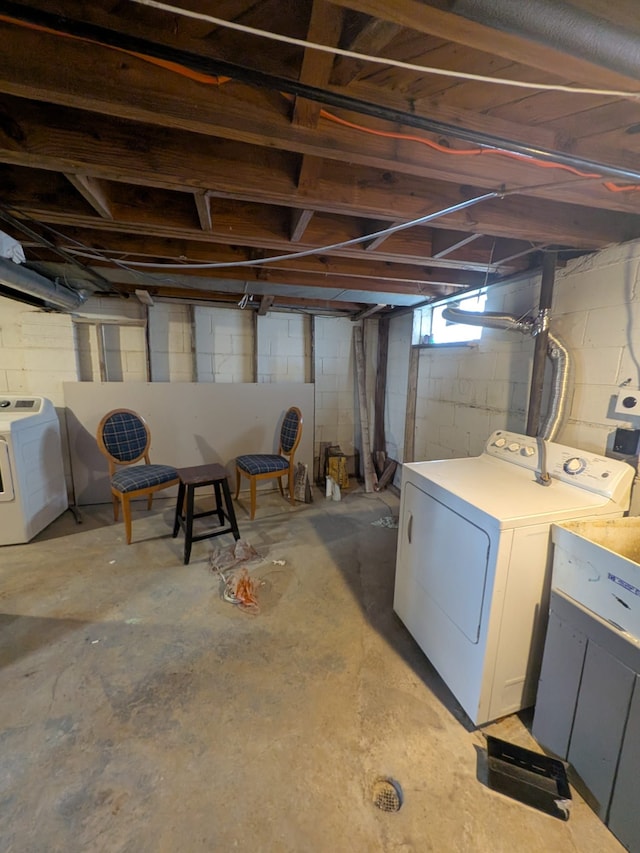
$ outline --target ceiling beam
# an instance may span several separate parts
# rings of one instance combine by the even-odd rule
[[[373,18],[366,21],[343,47],[354,52],[377,56],[401,30],[402,26],[388,21]],[[331,82],[338,86],[346,86],[354,80],[362,70],[371,64],[364,61],[340,56],[336,56],[331,77]]]
[[[263,255],[252,250],[224,245],[207,245],[197,242],[128,234],[124,230],[119,233],[66,228],[68,239],[58,238],[58,246],[73,254],[78,250],[78,244],[94,247],[96,251],[122,260],[124,264],[134,260],[161,264],[168,263],[232,264],[252,260]],[[314,255],[245,268],[266,272],[275,270],[313,274],[327,278],[335,276],[354,279],[354,288],[367,289],[369,282],[398,285],[405,283],[411,288],[418,284],[446,283],[466,287],[482,284],[485,275],[479,272],[472,273],[456,270],[437,271],[426,264],[422,267],[398,263],[392,264],[378,261],[363,253],[360,259],[328,257]],[[212,270],[210,275],[228,275],[227,269]]]
[[[275,296],[266,294],[261,297],[260,304],[258,310],[258,316],[266,316],[273,305],[275,300]]]
[[[566,80],[593,86],[594,80],[602,87],[626,88],[631,92],[637,89],[637,80],[589,61],[571,56],[532,40],[528,41],[521,36],[498,30],[484,24],[478,23],[446,10],[446,5],[436,0],[430,3],[422,0],[394,0],[393,4],[385,0],[331,0],[338,6],[354,10],[447,40],[451,41],[547,72],[556,73]]]
[[[458,238],[448,245],[437,251],[434,251],[433,256],[436,258],[443,258],[463,248],[476,240],[485,236],[481,233],[475,233]]]
[[[216,303],[233,307],[237,307],[239,292],[233,292],[217,291],[209,289],[192,287],[172,286],[159,283],[146,286],[154,297]],[[274,300],[274,307],[293,308],[302,308],[307,310],[328,311],[339,313],[351,313],[362,309],[363,304],[358,302],[315,299],[300,297],[278,295]],[[123,282],[114,282],[113,287],[120,293],[133,293],[139,285]]]
[[[315,211],[307,209],[293,209],[291,215],[291,225],[290,240],[292,243],[296,243],[300,241]]]
[[[332,47],[338,44],[342,28],[344,11],[325,0],[313,0],[307,36],[307,41],[318,43]],[[326,86],[330,76],[334,58],[332,54],[305,47],[299,78],[300,82],[316,87],[322,88]],[[292,120],[293,124],[309,128],[316,127],[321,107],[319,102],[297,97],[295,100]]]
[[[307,154],[385,168],[393,161],[395,171],[466,181],[477,186],[536,186],[536,193],[554,194],[553,183],[569,180],[567,174],[548,169],[543,174],[528,164],[502,158],[453,158],[429,153],[421,144],[399,146],[395,139],[372,138],[363,133],[322,119],[322,134],[309,134],[307,129],[290,125],[287,103],[235,83],[217,88],[198,85],[177,75],[175,80],[165,73],[159,82],[156,69],[135,60],[123,64],[114,51],[97,47],[88,52],[76,43],[62,43],[59,38],[3,26],[5,40],[0,58],[0,91],[156,124]],[[492,132],[528,145],[561,149],[556,135],[541,128],[505,123],[490,116],[474,116],[474,131]],[[630,205],[630,199],[612,198],[623,194],[606,193],[593,181],[586,183],[578,178],[563,187],[563,196],[573,202],[580,194],[591,203],[618,210],[621,202]],[[625,167],[635,168],[637,155],[617,148],[597,152],[586,143],[573,143],[572,153],[583,158],[599,155]],[[393,123],[353,114],[352,121],[385,131],[403,130]],[[99,80],[93,71],[98,60],[103,71]],[[430,103],[428,116],[437,118],[437,110]],[[30,55],[29,63],[24,62],[24,55]],[[135,65],[134,75],[127,71]],[[630,115],[635,105],[629,104]]]
[[[386,303],[384,304],[377,304],[366,308],[356,314],[350,319],[354,322],[365,319],[382,310],[388,307]]]
[[[70,183],[102,218],[109,219],[113,219],[113,215],[110,207],[108,196],[103,185],[96,179],[84,174],[78,173],[65,173],[65,176]]]
[[[253,148],[219,141],[213,158],[211,145],[205,138],[180,134],[171,144],[169,131],[160,139],[151,128],[120,126],[113,128],[110,120],[94,116],[84,128],[64,120],[54,109],[50,122],[31,113],[32,124],[21,122],[22,138],[20,147],[0,135],[0,162],[63,172],[82,167],[96,177],[149,186],[157,186],[193,193],[196,182],[212,196],[384,220],[409,220],[459,202],[464,195],[471,196],[478,190],[472,184],[462,191],[458,183],[423,179],[381,170],[373,170],[333,160],[324,161],[317,182],[303,191],[295,188],[295,167],[290,154],[265,149],[258,159]],[[471,210],[433,222],[432,227],[486,233],[541,242],[557,242],[578,248],[596,248],[640,235],[640,218],[563,203],[552,204],[544,199],[512,196],[482,205],[481,226]],[[146,157],[140,158],[139,150],[143,146]],[[51,113],[45,108],[34,112]]]
[[[203,231],[210,232],[213,230],[213,226],[211,214],[210,201],[208,192],[200,190],[194,194],[194,198],[198,215],[200,226]]]

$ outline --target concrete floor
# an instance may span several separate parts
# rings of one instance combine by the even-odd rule
[[[256,521],[249,522],[243,502],[237,507],[241,533],[265,558],[251,572],[262,579],[262,613],[252,617],[220,598],[220,584],[207,565],[212,545],[232,543],[230,535],[195,544],[190,566],[182,565],[182,539],[168,536],[173,510],[169,501],[134,515],[134,545],[124,545],[122,524],[112,524],[110,506],[84,508],[80,527],[68,512],[30,544],[0,549],[0,764],[0,850],[5,851],[127,851],[399,851],[611,852],[623,849],[578,796],[567,824],[489,790],[483,741],[392,611],[396,531],[371,524],[399,508],[394,495],[350,493],[338,504],[317,493],[314,505],[291,508],[276,494],[259,497]],[[400,813],[383,813],[371,803],[371,787],[379,776],[392,776],[402,785],[405,801]],[[484,729],[523,746],[535,746],[522,720],[516,715]]]

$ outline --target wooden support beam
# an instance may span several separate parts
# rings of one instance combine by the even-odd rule
[[[365,252],[371,252],[375,250],[392,235],[382,235],[372,240],[364,245]],[[401,224],[402,220],[393,220],[390,224],[394,226]],[[385,222],[385,224],[381,224],[380,230],[382,230],[385,226],[388,227]]]
[[[568,180],[566,173],[542,176],[532,165],[500,158],[489,164],[489,158],[448,158],[428,153],[423,146],[398,146],[396,139],[364,143],[364,134],[323,120],[322,134],[310,134],[306,128],[292,126],[287,114],[273,104],[268,92],[261,99],[252,88],[239,86],[212,88],[181,78],[175,83],[164,75],[162,97],[158,98],[158,70],[133,59],[123,65],[117,52],[95,46],[89,52],[80,44],[2,24],[3,51],[0,55],[0,92],[52,102],[163,127],[163,139],[169,127],[256,144],[269,149],[277,148],[386,169],[393,161],[394,170],[455,180],[476,186],[493,187],[501,185],[528,187],[531,193],[556,196],[555,183],[563,182],[563,198],[577,202],[574,192],[591,199],[590,204],[620,204],[623,193],[609,193],[592,181]],[[561,149],[562,141],[543,127],[534,127],[464,110],[456,112],[457,123],[527,144]],[[571,144],[573,154],[636,167],[638,155],[612,146],[605,150],[581,141]],[[353,120],[377,130],[401,131],[399,125],[355,115]],[[392,17],[397,5],[380,1],[380,17]],[[418,13],[429,8],[424,3],[412,2]],[[429,115],[446,117],[430,104]],[[131,150],[146,150],[144,139]],[[94,74],[98,64],[103,73]],[[148,162],[160,162],[147,155]],[[486,29],[495,39],[495,30]],[[406,112],[410,106],[403,100]],[[101,138],[96,132],[94,142]]]
[[[468,235],[454,242],[442,249],[434,253],[434,258],[442,258],[466,246],[485,235],[478,233]]]
[[[306,209],[293,209],[291,213],[291,223],[290,242],[299,242],[301,239],[315,211]]]
[[[353,330],[354,349],[356,369],[356,382],[358,395],[361,435],[361,450],[364,473],[365,487],[365,493],[373,492],[376,481],[376,477],[373,465],[370,436],[369,421],[366,393],[365,366],[365,360],[362,330],[362,326],[356,326]]]
[[[194,195],[200,226],[203,231],[210,232],[213,230],[213,223],[211,214],[210,199],[209,195],[207,191],[197,191]]]
[[[419,357],[420,351],[418,347],[410,346],[410,352],[408,374],[404,440],[403,462],[411,462],[415,461],[415,431],[417,392]]]
[[[271,295],[263,295],[261,299],[257,314],[260,316],[266,316],[274,303],[275,297]]]
[[[110,206],[109,199],[101,182],[94,178],[80,173],[65,173],[66,178],[100,216],[105,219],[111,220],[114,218]]]
[[[336,5],[361,12],[373,17],[393,22],[408,28],[457,43],[539,69],[547,73],[555,73],[565,79],[592,85],[595,78],[601,86],[634,89],[638,82],[618,72],[612,71],[598,64],[572,56],[532,40],[528,41],[520,36],[479,23],[446,10],[448,3],[433,2],[429,3],[418,0],[394,0],[393,4],[385,0],[332,0]]]
[[[371,17],[343,47],[354,52],[377,56],[387,45],[402,29],[401,25]],[[364,68],[370,67],[371,63],[339,56],[335,59],[330,81],[338,86],[346,86],[354,80]]]
[[[325,0],[313,0],[307,36],[308,41],[330,46],[337,46],[342,28],[344,11]],[[305,48],[299,79],[301,83],[321,88],[325,87],[329,80],[334,59],[332,54],[307,48]],[[320,103],[299,97],[294,100],[293,124],[313,129],[317,124],[321,107]]]
[[[384,427],[385,413],[389,333],[389,318],[382,317],[378,324],[378,343],[375,400],[374,440],[373,445],[374,451],[386,452],[385,425]]]
[[[375,304],[377,305],[370,306],[362,310],[352,317],[352,322],[356,322],[367,318],[387,307],[387,303]]]

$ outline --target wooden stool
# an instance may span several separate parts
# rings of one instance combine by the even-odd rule
[[[181,526],[185,530],[184,564],[189,564],[192,542],[229,533],[233,534],[236,541],[240,536],[229,488],[227,471],[222,465],[215,463],[176,469],[180,480],[173,533],[175,539]],[[194,493],[196,488],[213,484],[216,501],[214,510],[194,514]],[[193,523],[194,519],[217,514],[221,526],[228,520],[230,526],[222,529],[215,528],[209,532],[193,536]],[[224,506],[222,499],[224,494]]]

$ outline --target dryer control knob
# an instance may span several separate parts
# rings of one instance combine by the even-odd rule
[[[516,452],[520,449],[520,445],[515,442],[513,442],[508,445],[508,450],[512,452]]]
[[[586,463],[581,458],[577,457],[572,457],[565,462],[563,467],[565,471],[570,474],[575,474],[579,473],[585,469]]]
[[[495,440],[494,445],[495,446],[500,448],[505,446],[506,442],[506,438],[499,438]]]
[[[524,446],[526,447],[523,447],[521,452],[523,456],[529,457],[533,456],[535,454],[535,450],[533,447],[529,446]]]
[[[0,400],[0,408],[6,408],[10,406],[11,404],[9,400]]]

